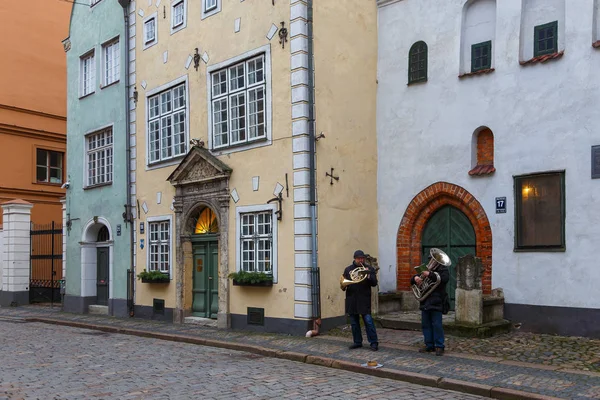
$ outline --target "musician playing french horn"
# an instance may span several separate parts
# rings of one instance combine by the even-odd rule
[[[346,291],[345,312],[350,316],[353,340],[353,344],[349,346],[350,350],[362,347],[363,339],[360,324],[360,316],[362,316],[371,350],[378,351],[378,340],[375,326],[371,314],[371,288],[377,285],[376,269],[364,262],[366,257],[363,251],[358,250],[354,252],[354,261],[350,266],[346,267],[342,276],[341,289]]]
[[[437,356],[442,356],[444,352],[444,334],[442,322],[442,313],[444,306],[444,302],[446,299],[446,284],[448,283],[450,275],[447,266],[443,264],[438,264],[434,272],[426,270],[419,274],[415,275],[411,278],[411,285],[421,286],[426,278],[431,282],[435,283],[439,278],[441,282],[420,304],[422,323],[422,328],[425,344],[424,348],[419,349],[419,352],[424,353],[435,352]],[[429,257],[431,261],[431,254]]]

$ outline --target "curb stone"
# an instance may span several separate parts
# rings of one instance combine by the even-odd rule
[[[126,328],[98,325],[88,323],[36,317],[23,318],[28,322],[34,322],[58,325],[135,336],[220,348],[257,354],[267,357],[284,359],[332,368],[406,382],[419,385],[438,388],[503,400],[560,400],[559,398],[547,396],[511,389],[482,385],[465,381],[443,378],[406,371],[401,371],[384,368],[366,368],[351,362],[339,360],[296,352],[291,352],[269,349],[261,346],[221,341],[175,334],[169,334]]]

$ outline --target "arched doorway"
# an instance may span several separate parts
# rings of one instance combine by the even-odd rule
[[[445,252],[450,257],[452,264],[449,269],[450,275],[450,279],[447,285],[446,289],[449,296],[452,310],[454,309],[455,301],[456,279],[456,267],[459,258],[469,254],[476,255],[476,238],[475,231],[468,217],[458,209],[450,205],[446,205],[437,210],[428,220],[423,231],[421,239],[422,255],[422,262],[426,261],[431,248],[438,248]]]
[[[191,237],[193,258],[192,285],[192,315],[200,317],[216,319],[218,312],[218,267],[219,263],[218,250],[218,243],[219,225],[216,215],[211,208],[206,206],[199,209],[199,214],[194,213],[193,217],[197,216],[193,233]]]
[[[108,307],[112,294],[113,242],[110,225],[107,220],[101,217],[96,217],[87,223],[84,229],[81,245],[81,296],[89,298],[91,304],[99,305]]]

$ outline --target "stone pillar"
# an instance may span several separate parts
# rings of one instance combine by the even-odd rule
[[[18,199],[2,203],[3,215],[3,226],[4,240],[2,280],[2,286],[0,292],[0,306],[14,306],[18,305],[29,304],[30,264],[30,232],[31,212],[32,204]]]
[[[218,303],[217,326],[220,329],[227,329],[231,328],[231,320],[229,296],[229,289],[230,281],[228,277],[229,273],[229,250],[228,246],[229,218],[229,194],[219,199],[220,227],[219,252],[220,266],[219,264]]]
[[[456,323],[474,325],[481,325],[483,322],[483,310],[482,279],[483,269],[481,259],[470,254],[459,259],[456,269],[457,281],[455,314]]]

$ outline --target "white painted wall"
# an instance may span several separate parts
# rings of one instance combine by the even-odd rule
[[[381,269],[381,291],[396,289],[396,241],[398,228],[407,206],[416,194],[434,182],[445,181],[464,187],[481,202],[490,221],[493,237],[493,263],[492,286],[504,288],[507,303],[600,308],[600,296],[595,295],[600,282],[596,248],[600,237],[600,180],[590,180],[590,146],[600,144],[600,113],[597,109],[600,98],[600,81],[597,76],[600,51],[591,47],[593,0],[578,0],[567,3],[562,37],[566,52],[563,58],[543,64],[519,66],[521,11],[521,1],[503,0],[498,2],[496,11],[495,72],[487,75],[458,79],[456,73],[460,60],[460,34],[464,0],[402,0],[379,8],[377,130],[378,150],[379,258]],[[514,253],[514,208],[513,175],[566,169],[566,251],[558,253]],[[492,177],[470,178],[472,134],[481,125],[487,126],[494,132],[496,173]],[[407,86],[407,56],[410,46],[418,40],[425,40],[429,47],[428,83]],[[495,214],[495,197],[507,196],[507,214]]]
[[[4,232],[2,228],[0,226],[0,291],[4,290],[3,287],[3,277],[5,268],[4,267],[5,262],[4,237]]]
[[[490,40],[492,41],[492,58],[491,67],[494,68],[495,64],[493,54],[494,56],[495,46],[494,39],[496,27],[496,0],[471,0],[466,3],[463,8],[463,19],[461,39],[461,64],[460,73],[467,73],[471,72],[471,49],[472,45]]]
[[[558,21],[558,51],[565,50],[566,37],[565,36],[565,0],[522,0],[521,33],[520,37],[521,47],[521,60],[525,61],[533,58],[534,50],[534,27],[555,21]],[[587,20],[589,15],[593,14],[593,5],[590,4],[590,0],[579,0],[569,5],[569,12],[577,10],[582,11],[576,18],[573,14],[570,16],[573,23],[581,24],[581,20]],[[593,30],[591,26],[584,24],[587,28],[581,30],[591,33]],[[511,3],[515,3],[515,0],[511,0]],[[583,12],[586,7],[588,9]]]

